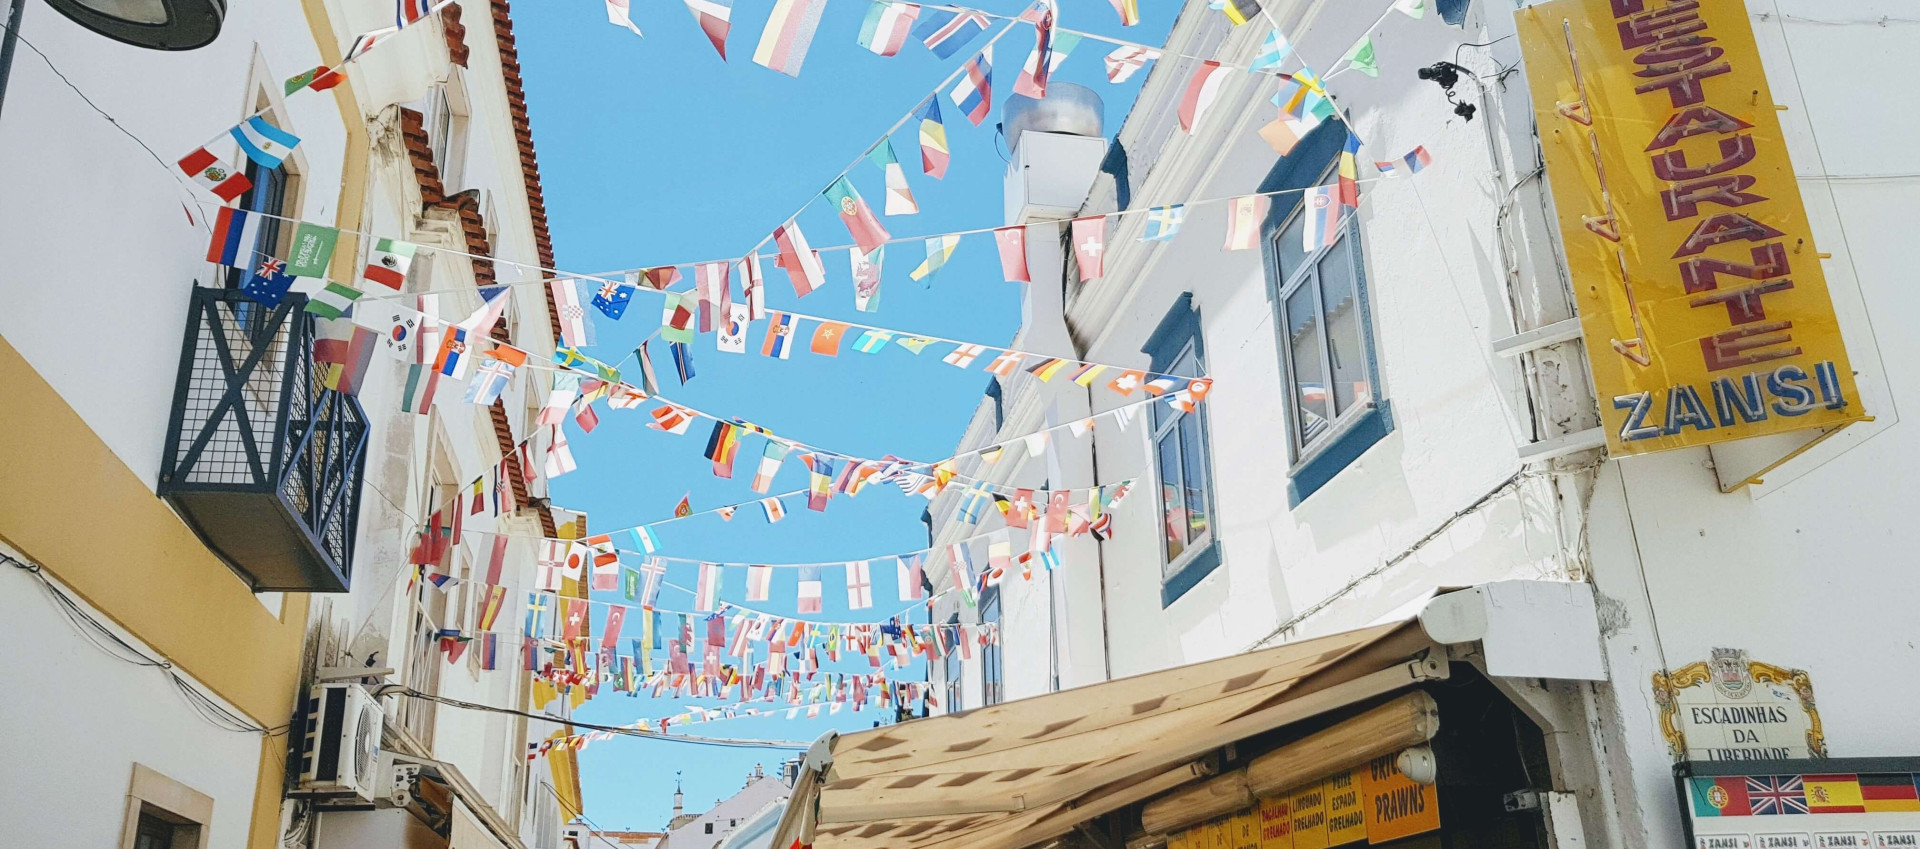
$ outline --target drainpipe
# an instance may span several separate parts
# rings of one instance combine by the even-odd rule
[[[0,105],[3,105],[19,32],[22,22],[26,0],[12,0],[5,33],[0,38]]]

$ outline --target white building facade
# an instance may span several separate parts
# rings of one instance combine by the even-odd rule
[[[1061,537],[1062,568],[990,588],[975,607],[943,598],[935,621],[999,621],[1002,649],[976,659],[935,661],[930,674],[955,710],[1132,676],[1430,612],[1429,632],[1445,628],[1434,595],[1484,585],[1476,601],[1499,609],[1514,591],[1590,593],[1605,672],[1589,683],[1573,675],[1501,676],[1491,636],[1473,662],[1545,733],[1552,772],[1533,788],[1574,794],[1582,837],[1593,846],[1686,846],[1672,769],[1676,759],[1906,756],[1920,750],[1908,705],[1920,692],[1910,675],[1920,585],[1898,565],[1919,540],[1898,513],[1917,496],[1909,473],[1920,439],[1899,426],[1901,404],[1917,387],[1896,365],[1914,360],[1887,324],[1914,296],[1900,281],[1896,226],[1917,211],[1903,144],[1916,118],[1868,106],[1898,96],[1894,56],[1915,42],[1911,14],[1884,3],[1750,0],[1744,24],[1752,27],[1812,232],[1794,261],[1821,265],[1867,419],[1814,441],[1806,433],[1629,456],[1608,453],[1588,358],[1615,355],[1583,343],[1571,273],[1553,193],[1586,191],[1543,178],[1542,151],[1571,131],[1537,116],[1518,30],[1533,3],[1427,2],[1423,19],[1385,13],[1388,3],[1275,2],[1240,28],[1199,2],[1186,4],[1131,113],[1115,133],[1079,210],[1050,214],[1013,196],[1053,175],[1009,174],[1009,223],[1026,223],[1032,283],[1016,348],[1036,354],[1215,380],[1197,414],[1154,403],[1125,426],[1105,416],[1083,437],[1056,429],[1038,457],[1017,449],[960,471],[1016,488],[1134,484],[1107,538]],[[1182,132],[1175,117],[1199,59],[1245,69],[1272,22],[1315,69],[1360,139],[1360,203],[1330,246],[1303,251],[1300,190],[1333,182],[1346,128],[1331,120],[1281,157],[1257,133],[1274,118],[1272,78],[1233,71],[1197,130]],[[970,423],[961,451],[1078,420],[1138,398],[1020,374],[996,381]],[[1782,728],[1736,742],[1683,715],[1717,669],[1734,678],[1811,682]],[[1227,205],[1197,201],[1269,193],[1259,250],[1222,250]],[[1063,219],[1121,213],[1109,220],[1102,278],[1080,281]],[[936,547],[999,527],[961,522],[952,492],[929,511]],[[1147,208],[1194,201],[1172,241],[1141,241]],[[1345,47],[1371,32],[1379,75],[1334,71]],[[1381,179],[1373,166],[1418,148],[1433,162],[1418,174]],[[1449,62],[1460,77],[1448,92],[1415,72]],[[1679,4],[1621,2],[1616,14],[1657,13]]]

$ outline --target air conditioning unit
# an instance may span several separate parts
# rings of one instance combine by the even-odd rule
[[[378,702],[363,685],[352,683],[325,683],[312,688],[307,708],[306,726],[300,752],[299,791],[304,794],[318,796],[354,796],[364,801],[373,801],[378,791],[379,750],[385,716]]]

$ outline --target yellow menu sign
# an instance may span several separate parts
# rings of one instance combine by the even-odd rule
[[[1440,828],[1440,819],[1436,788],[1432,785],[1419,784],[1402,773],[1396,765],[1396,754],[1373,759],[1367,766],[1359,768],[1366,837],[1370,843],[1376,844]]]
[[[1261,826],[1260,849],[1294,849],[1292,834],[1291,795],[1283,795],[1279,797],[1259,800],[1258,811]]]
[[[1260,824],[1259,813],[1256,809],[1236,815],[1228,820],[1231,837],[1231,849],[1260,849]]]
[[[1291,795],[1293,841],[1294,849],[1323,849],[1328,846],[1325,797],[1321,782],[1316,781],[1294,791]]]
[[[1322,782],[1326,808],[1326,817],[1329,847],[1366,840],[1367,836],[1365,818],[1361,801],[1361,785],[1355,769],[1334,774]]]
[[[1836,426],[1865,417],[1743,0],[1554,0],[1515,12],[1542,144],[1609,447],[1616,456],[1694,446],[1799,429]]]

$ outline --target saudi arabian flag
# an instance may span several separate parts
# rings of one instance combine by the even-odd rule
[[[1379,73],[1377,65],[1374,47],[1371,42],[1370,36],[1364,36],[1346,52],[1340,61],[1346,63],[1346,69],[1357,71],[1372,77],[1378,77]]]
[[[339,319],[362,294],[359,290],[336,282],[328,282],[325,286],[311,296],[305,311],[329,319]]]
[[[299,277],[324,277],[338,241],[339,231],[333,228],[301,221],[296,230],[287,259],[287,274]]]

